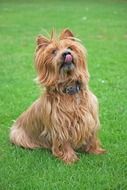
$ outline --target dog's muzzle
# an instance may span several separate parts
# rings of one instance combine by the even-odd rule
[[[64,73],[67,73],[73,70],[75,66],[73,62],[73,57],[69,51],[65,51],[62,55],[63,59],[63,63],[61,65],[60,69],[62,69]]]

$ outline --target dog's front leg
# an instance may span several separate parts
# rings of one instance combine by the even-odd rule
[[[68,142],[63,143],[59,143],[58,140],[55,140],[52,147],[52,151],[53,155],[54,155],[65,162],[65,163],[69,164],[73,163],[78,160],[78,158],[75,152],[71,146]]]
[[[82,147],[82,151],[83,150],[88,153],[93,154],[101,154],[106,153],[106,150],[102,148],[100,142],[97,137],[95,133],[88,141],[85,146]]]

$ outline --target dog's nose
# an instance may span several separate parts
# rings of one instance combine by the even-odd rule
[[[62,54],[65,59],[66,55],[71,55],[71,52],[66,50],[66,51],[62,53],[64,54]]]

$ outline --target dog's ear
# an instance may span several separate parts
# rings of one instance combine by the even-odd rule
[[[64,29],[61,34],[60,37],[60,41],[61,39],[65,39],[68,38],[73,39],[74,37],[73,33],[68,29]]]
[[[42,36],[39,35],[37,38],[36,43],[37,41],[37,48],[39,49],[41,47],[46,47],[50,42],[46,37]]]

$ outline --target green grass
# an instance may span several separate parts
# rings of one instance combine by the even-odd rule
[[[84,190],[127,190],[127,96],[127,2],[124,0],[110,0],[103,1],[99,0],[95,1],[90,0],[80,1],[69,0],[59,1],[31,1],[4,1],[0,0],[0,5],[0,190]],[[80,161],[74,165],[68,166],[62,162],[53,157],[49,151],[39,149],[33,151],[27,150],[11,145],[9,141],[9,129],[14,119],[32,103],[40,95],[40,90],[32,80],[37,76],[34,67],[34,62],[35,40],[37,35],[41,33],[46,34],[46,31],[50,32],[53,27],[58,31],[67,27],[74,31],[88,49],[88,63],[89,71],[91,75],[90,86],[99,99],[100,105],[100,118],[102,128],[100,132],[100,137],[104,147],[108,150],[107,154],[99,156],[80,154]]]

